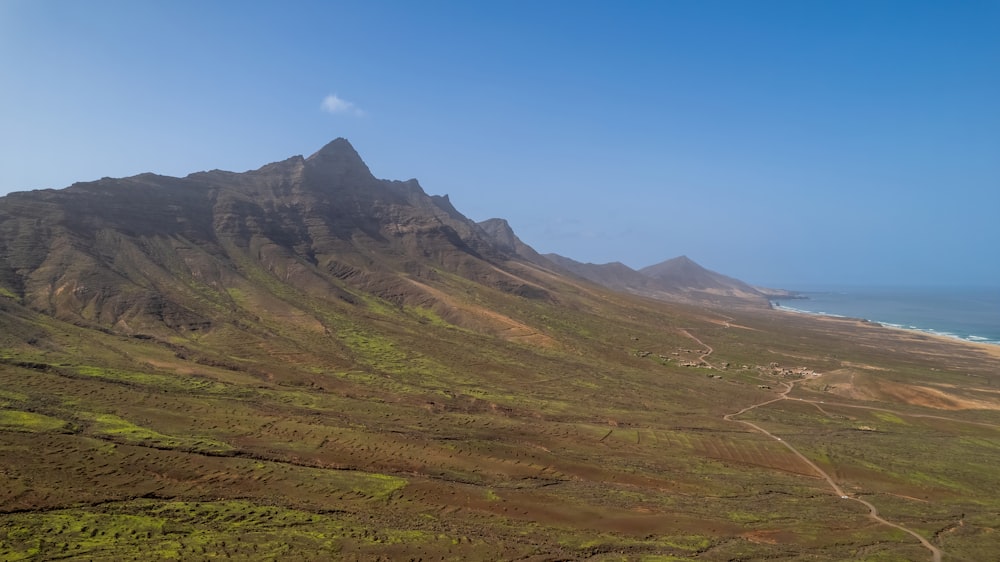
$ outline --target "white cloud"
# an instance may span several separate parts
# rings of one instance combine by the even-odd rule
[[[366,113],[353,103],[343,99],[335,94],[330,94],[323,99],[320,106],[322,110],[332,114],[348,114],[358,116],[362,116]]]

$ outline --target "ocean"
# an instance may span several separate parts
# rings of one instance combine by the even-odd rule
[[[1000,345],[1000,288],[827,287],[800,292],[804,299],[776,299],[771,302],[778,308],[800,312],[865,319],[888,326],[915,330],[977,342]]]

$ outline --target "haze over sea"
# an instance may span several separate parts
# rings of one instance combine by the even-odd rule
[[[801,292],[805,299],[777,300],[774,304],[783,309],[801,312],[865,319],[888,326],[911,329],[978,342],[1000,345],[1000,287],[989,288],[923,287],[843,287],[816,287]]]

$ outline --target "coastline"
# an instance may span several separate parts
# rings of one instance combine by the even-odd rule
[[[945,333],[929,329],[913,328],[871,319],[853,317],[828,313],[808,311],[785,306],[770,300],[771,310],[788,314],[808,316],[819,319],[827,319],[841,321],[852,321],[875,328],[881,328],[911,335],[918,334],[922,336],[933,338],[942,342],[967,344],[996,357],[1000,357],[1000,341],[968,339],[954,334]]]

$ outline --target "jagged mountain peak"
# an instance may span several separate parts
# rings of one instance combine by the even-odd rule
[[[324,176],[333,176],[345,179],[375,179],[368,167],[361,157],[348,140],[344,138],[336,138],[308,157],[305,161],[307,168]]]
[[[551,267],[555,265],[520,239],[516,234],[506,219],[498,218],[490,218],[477,224],[501,250],[514,255],[532,263],[546,267]]]
[[[306,159],[311,161],[319,159],[344,158],[348,158],[361,161],[361,157],[350,142],[346,138],[338,137],[328,143]]]
[[[478,223],[501,247],[512,252],[516,251],[517,238],[509,224],[505,219],[499,218],[492,218]]]

